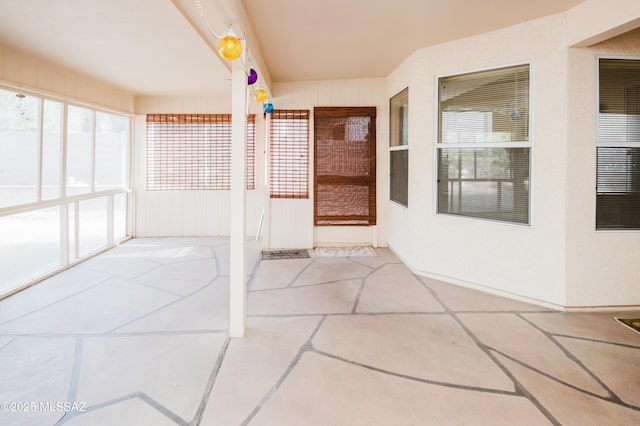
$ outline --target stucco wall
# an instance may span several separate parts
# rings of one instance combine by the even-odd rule
[[[635,30],[586,48],[568,47],[578,41],[578,34],[585,39],[601,36],[608,28],[588,29],[588,22],[596,20],[601,12],[601,2],[589,1],[578,10],[540,19],[505,29],[417,51],[389,76],[387,91],[389,97],[408,85],[410,108],[409,209],[389,203],[388,241],[390,246],[418,273],[455,283],[551,306],[573,308],[612,307],[640,305],[640,232],[595,232],[595,185],[596,55],[640,56],[640,30]],[[436,214],[435,197],[436,82],[439,76],[525,62],[530,62],[532,73],[531,128],[532,151],[531,218],[531,226],[519,226]],[[634,15],[615,20],[616,25],[635,21]]]
[[[640,305],[640,231],[595,231],[596,179],[596,145],[597,83],[596,79],[597,55],[632,57],[640,58],[640,29],[630,32],[588,48],[569,49],[568,100],[568,149],[571,154],[566,169],[568,204],[566,221],[567,225],[567,305],[572,306],[615,306]]]
[[[389,203],[389,244],[416,272],[463,285],[555,305],[565,305],[565,210],[566,116],[566,85],[567,73],[566,24],[565,15],[556,15],[505,29],[420,50],[407,59],[388,79],[388,97],[409,86],[409,209]],[[435,214],[435,155],[436,123],[435,86],[439,76],[457,74],[518,63],[530,63],[532,91],[531,106],[531,223],[525,226]]]

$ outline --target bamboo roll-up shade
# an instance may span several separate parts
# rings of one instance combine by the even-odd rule
[[[316,225],[376,225],[376,153],[375,149],[376,121],[376,107],[316,107],[314,111],[314,146],[315,151],[314,208]]]
[[[230,190],[231,151],[231,114],[148,114],[147,119],[147,191],[200,190]],[[255,189],[255,115],[249,115],[247,119],[247,162],[246,189]]]
[[[270,143],[270,198],[308,198],[309,152],[309,110],[274,110],[271,114]]]
[[[247,118],[247,133],[246,156],[246,190],[255,190],[255,170],[256,166],[255,163],[255,153],[256,125],[255,114],[250,114]]]

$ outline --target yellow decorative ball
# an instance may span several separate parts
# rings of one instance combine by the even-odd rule
[[[267,94],[265,90],[263,89],[259,89],[255,91],[255,100],[258,102],[263,102],[266,100],[267,96]]]
[[[218,44],[218,50],[221,56],[229,60],[233,60],[237,59],[241,56],[242,52],[242,45],[241,41],[237,38],[232,36],[227,35],[220,40]]]

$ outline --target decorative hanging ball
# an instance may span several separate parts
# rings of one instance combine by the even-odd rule
[[[266,100],[267,96],[267,94],[265,90],[263,89],[259,89],[255,91],[255,100],[258,102],[263,102]]]
[[[241,56],[242,52],[242,43],[238,38],[231,35],[227,35],[220,40],[218,44],[218,51],[222,57],[229,60],[233,60],[237,59]]]
[[[264,113],[271,113],[274,109],[274,107],[272,103],[264,103],[263,105],[263,109]]]
[[[249,74],[247,78],[248,80],[248,85],[253,85],[258,79],[258,75],[256,71],[252,68],[251,68],[249,72]]]

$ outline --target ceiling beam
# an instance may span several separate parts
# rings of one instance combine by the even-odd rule
[[[260,46],[250,21],[241,0],[210,0],[201,2],[209,25],[214,32],[221,34],[231,25],[240,38],[244,40],[245,51],[243,57],[246,62],[245,69],[254,68],[259,76],[259,85],[271,96],[272,79],[261,55]],[[202,21],[197,8],[193,0],[170,0],[177,10],[182,14],[189,24],[227,69],[231,75],[232,63],[218,55],[217,48],[218,40],[211,34]]]

